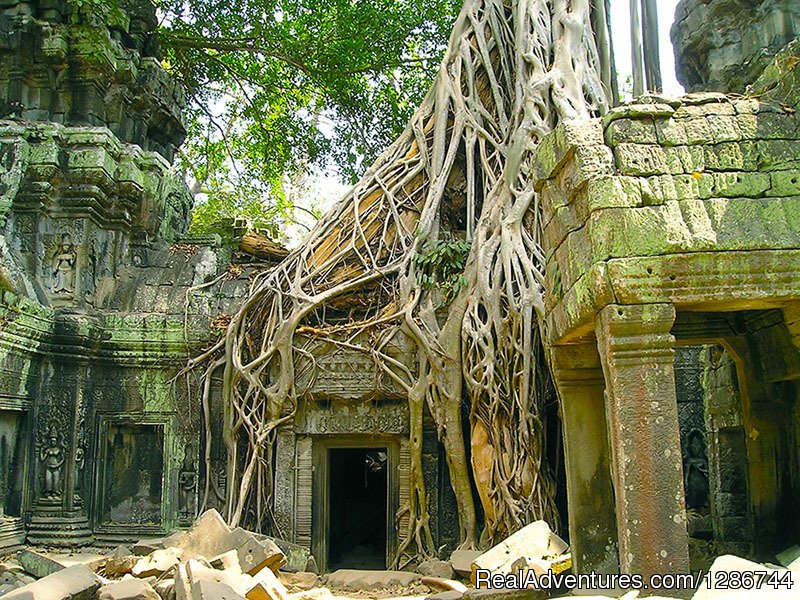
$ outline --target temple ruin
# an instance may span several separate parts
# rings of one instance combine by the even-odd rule
[[[678,100],[653,93],[608,110],[600,117],[560,123],[534,150],[529,180],[540,200],[545,267],[543,340],[558,398],[547,417],[564,439],[541,460],[550,464],[562,529],[579,572],[684,573],[712,553],[731,552],[762,560],[800,541],[800,166],[799,6],[792,1],[683,0],[673,29],[679,77],[691,93]],[[230,516],[230,440],[226,440],[222,372],[206,383],[182,369],[216,341],[248,297],[250,285],[283,261],[285,252],[255,256],[239,251],[243,230],[231,222],[229,236],[186,234],[193,198],[169,166],[186,134],[182,120],[183,92],[159,63],[155,8],[146,0],[124,0],[114,11],[88,11],[78,20],[62,0],[6,1],[0,7],[0,526],[0,547],[110,545],[185,529],[207,507]],[[419,451],[432,546],[447,555],[465,540],[439,415],[421,407],[421,437],[412,431],[408,389],[377,367],[373,357],[339,340],[314,342],[313,370],[299,359],[293,384],[303,391],[290,418],[274,432],[271,536],[310,551],[322,572],[342,567],[385,569],[397,563],[415,516],[405,509],[416,492],[410,472]],[[407,337],[396,336],[380,348],[398,369],[413,369],[418,352]],[[362,309],[362,297],[353,294],[325,312],[320,322],[334,327]],[[472,235],[478,216],[454,201],[448,227],[456,238]],[[449,415],[470,434],[469,402]],[[445,203],[471,184],[447,178]],[[469,489],[478,520],[484,518],[479,490]],[[753,12],[751,19],[729,18],[732,7]],[[383,344],[364,333],[358,344]],[[364,297],[384,293],[365,285]]]

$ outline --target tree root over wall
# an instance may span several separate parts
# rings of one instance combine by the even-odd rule
[[[606,108],[590,21],[590,0],[467,0],[455,25],[444,61],[430,92],[400,138],[383,153],[356,186],[317,225],[304,244],[272,270],[258,277],[220,342],[190,363],[188,368],[204,370],[204,404],[207,413],[212,376],[222,375],[225,412],[225,443],[229,460],[227,514],[232,526],[244,521],[262,530],[272,527],[273,451],[277,428],[292,420],[299,400],[313,382],[317,368],[312,350],[321,343],[371,356],[379,370],[406,392],[410,409],[411,493],[399,516],[408,528],[400,533],[399,565],[435,554],[422,471],[422,422],[426,404],[435,422],[446,456],[459,514],[461,547],[478,545],[477,521],[470,479],[470,467],[484,513],[483,542],[495,542],[535,518],[557,523],[553,478],[544,460],[544,429],[540,417],[546,370],[541,342],[544,255],[540,244],[540,212],[530,173],[532,149],[560,120],[595,116]],[[431,285],[422,285],[424,270],[413,258],[431,243],[452,234],[442,216],[454,206],[463,207],[467,241],[472,242],[461,282],[445,308]],[[470,401],[470,466],[460,414],[464,397]],[[415,358],[411,366],[388,349],[410,340]],[[355,305],[360,311],[343,320],[330,318]],[[299,380],[312,382],[298,390]]]

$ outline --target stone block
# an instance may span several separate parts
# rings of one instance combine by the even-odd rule
[[[454,570],[450,562],[436,559],[421,562],[417,568],[417,572],[424,576],[447,579],[451,579],[455,574]]]
[[[455,591],[461,593],[467,592],[467,586],[460,582],[449,578],[445,578],[429,576],[423,576],[421,582],[424,585],[432,589],[436,589],[448,591]]]
[[[714,188],[716,195],[726,197],[745,197],[754,198],[763,196],[771,186],[770,174],[761,173],[737,172],[735,173],[717,173],[713,174]]]
[[[472,562],[483,553],[478,550],[455,550],[450,557],[450,563],[454,571],[458,574],[465,577],[470,576],[472,571]]]
[[[128,579],[121,581],[112,583],[101,588],[98,593],[97,600],[161,600],[160,597],[149,583],[138,579]]]
[[[8,593],[3,598],[9,600],[95,600],[97,590],[102,586],[102,580],[88,568],[83,565],[75,565],[59,571]]]
[[[243,578],[248,576],[244,576],[239,572],[220,571],[205,566],[195,559],[191,559],[185,563],[180,564],[176,570],[175,583],[176,600],[244,600],[245,587],[247,583]]]
[[[237,528],[228,535],[228,543],[230,548],[236,549],[241,567],[243,572],[253,575],[266,568],[276,572],[287,563],[286,557],[277,544],[268,538],[259,540],[251,533],[241,528]]]
[[[800,172],[797,170],[790,170],[786,171],[777,171],[769,173],[770,181],[770,188],[767,195],[774,196],[800,196]]]
[[[24,549],[17,554],[17,560],[25,571],[38,579],[42,578],[62,570],[66,567],[63,564],[35,551]]]
[[[341,569],[327,575],[326,585],[336,590],[348,590],[352,591],[385,589],[399,587],[409,587],[420,580],[420,576],[415,573],[400,571],[393,571]]]
[[[615,149],[615,155],[617,168],[623,175],[646,176],[663,174],[669,172],[665,153],[661,147],[654,145],[646,145],[625,143],[618,145]]]
[[[130,572],[137,577],[159,576],[173,569],[179,564],[181,557],[180,550],[171,547],[161,550],[157,550],[150,555],[139,559]]]
[[[248,600],[285,600],[288,595],[287,590],[270,568],[266,568],[261,570],[254,576],[252,585],[248,585],[248,589],[245,595]]]
[[[626,118],[613,120],[605,129],[605,140],[608,145],[614,146],[626,142],[642,144],[657,144],[658,140],[655,126],[652,119],[630,119]]]
[[[511,573],[515,570],[514,566],[519,564],[520,560],[526,565],[535,559],[545,559],[558,556],[566,552],[568,546],[560,537],[553,533],[549,525],[544,521],[537,521],[524,527],[478,557],[473,560],[471,577],[475,584],[475,573],[477,569],[487,570],[493,573]]]
[[[162,538],[155,538],[153,539],[144,539],[137,542],[132,548],[132,553],[137,556],[146,556],[159,549],[164,549],[164,543]]]
[[[310,552],[303,546],[278,538],[263,536],[255,536],[259,539],[267,539],[275,543],[281,550],[286,558],[286,564],[281,567],[281,570],[291,573],[297,573],[301,571],[306,571],[317,572],[317,564]]]
[[[298,572],[288,573],[283,571],[278,574],[282,582],[287,588],[293,592],[309,590],[318,586],[319,577],[316,573],[308,572]]]
[[[203,513],[188,530],[175,533],[165,540],[166,544],[182,551],[184,560],[199,556],[210,558],[220,555],[232,548],[229,541],[230,529],[218,511],[212,509]]]

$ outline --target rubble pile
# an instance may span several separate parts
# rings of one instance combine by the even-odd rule
[[[343,569],[319,577],[313,557],[302,547],[238,528],[230,528],[216,510],[210,510],[200,516],[191,528],[158,540],[142,540],[131,548],[120,546],[104,556],[84,556],[84,563],[66,564],[30,549],[19,551],[14,561],[0,563],[0,596],[5,600],[351,600],[359,598],[406,600],[545,600],[558,597],[579,596],[585,599],[616,597],[627,600],[648,596],[637,590],[605,591],[601,597],[588,589],[521,584],[530,573],[540,577],[571,572],[572,562],[568,545],[543,521],[531,523],[488,551],[462,550],[453,551],[449,561],[434,559],[420,563],[417,572]],[[795,546],[775,556],[779,565],[755,563],[735,556],[717,557],[699,588],[680,595],[695,600],[743,600],[750,598],[785,600],[796,598],[800,584],[800,546]],[[755,572],[773,574],[782,581],[791,580],[792,586],[763,586],[759,589],[717,589],[711,582],[720,581],[719,575]],[[677,600],[667,595],[649,596],[653,600]],[[509,586],[497,585],[497,581],[509,581]],[[488,588],[485,583],[489,576],[493,582]]]

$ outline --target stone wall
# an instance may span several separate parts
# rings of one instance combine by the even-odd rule
[[[800,4],[793,0],[682,0],[678,5],[671,34],[675,54],[678,80],[690,91],[718,91],[742,93],[764,70],[778,51],[800,34]]]

